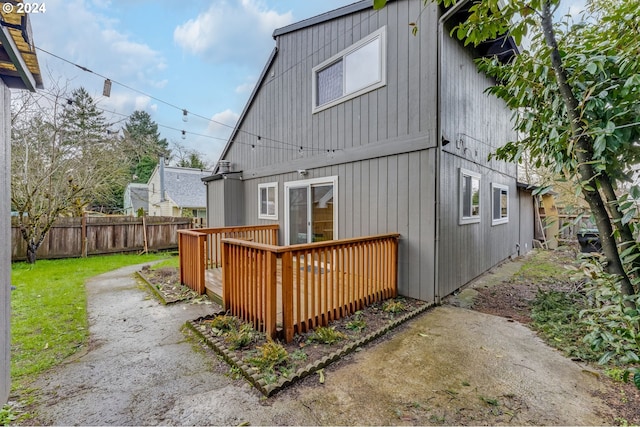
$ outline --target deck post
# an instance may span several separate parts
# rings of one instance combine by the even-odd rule
[[[196,259],[198,260],[197,285],[197,292],[201,295],[205,293],[205,274],[206,250],[205,252],[206,238],[207,237],[204,233],[197,236],[197,248]]]
[[[391,240],[391,264],[390,262],[391,274],[392,285],[391,292],[391,297],[393,298],[397,297],[398,285],[397,287],[398,275],[398,252],[399,238],[397,237],[392,239]]]
[[[179,284],[184,285],[185,270],[186,258],[184,255],[185,248],[183,242],[184,235],[178,229],[178,242],[179,264]]]
[[[266,267],[266,273],[265,318],[265,332],[268,336],[273,338],[276,336],[277,328],[277,258],[276,253],[267,250],[265,259]]]
[[[222,275],[222,302],[223,308],[226,312],[230,309],[230,290],[231,282],[230,284],[231,262],[230,250],[231,246],[227,242],[223,241],[219,244],[221,244],[221,253]]]
[[[292,342],[294,334],[293,319],[293,259],[291,251],[287,251],[282,254],[282,317],[285,342]]]

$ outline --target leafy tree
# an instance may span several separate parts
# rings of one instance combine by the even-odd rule
[[[94,188],[87,199],[77,199],[74,205],[73,216],[81,216],[86,207],[95,210],[112,212],[122,206],[124,187],[127,181],[127,171],[120,163],[111,161],[117,154],[118,147],[115,139],[108,128],[108,124],[102,111],[98,108],[96,103],[86,90],[82,87],[73,91],[66,106],[62,109],[61,120],[61,143],[77,157],[88,164],[107,162],[113,169],[105,175],[99,188]]]
[[[190,149],[179,143],[175,142],[173,144],[173,156],[176,160],[176,166],[180,167],[200,169],[205,170],[210,168],[203,156],[203,154],[195,150]]]
[[[141,110],[137,110],[132,113],[123,129],[124,136],[121,141],[124,155],[128,161],[133,182],[147,183],[150,177],[161,156],[166,157],[170,156],[169,144],[165,138],[160,138],[160,134],[158,130],[158,126],[147,112]]]
[[[615,191],[628,177],[628,170],[639,160],[640,108],[637,100],[640,93],[640,62],[636,60],[640,47],[640,0],[592,0],[588,2],[589,16],[582,22],[574,24],[566,16],[558,22],[554,21],[561,0],[485,0],[469,2],[467,19],[454,26],[452,33],[467,44],[476,45],[502,35],[512,36],[519,46],[525,36],[531,41],[530,48],[524,48],[506,65],[493,58],[479,59],[479,69],[495,78],[497,83],[489,92],[505,101],[514,112],[515,127],[523,137],[497,150],[496,157],[518,162],[526,151],[538,166],[546,166],[575,180],[577,189],[589,206],[598,228],[610,272],[619,277],[623,295],[632,295],[637,292],[629,276],[640,267],[640,254],[634,238],[635,204],[625,195],[619,198]],[[457,2],[452,0],[435,0],[447,8]],[[375,7],[383,7],[386,0],[374,0]],[[622,261],[621,254],[630,261],[626,269]],[[640,191],[637,187],[630,192],[635,196],[640,196]],[[625,302],[631,309],[634,305],[630,298]]]
[[[36,262],[36,253],[54,222],[62,215],[80,215],[88,202],[109,193],[120,169],[119,154],[105,133],[104,120],[94,107],[94,103],[83,89],[76,90],[70,97],[66,95],[65,89],[53,86],[54,95],[41,96],[24,93],[12,106],[12,153],[11,202],[18,215],[17,219],[20,232],[27,245],[27,260],[31,263]],[[71,99],[72,105],[67,104],[67,99]]]

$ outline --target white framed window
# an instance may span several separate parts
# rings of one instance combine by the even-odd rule
[[[461,168],[460,171],[460,185],[459,189],[460,199],[460,209],[459,224],[461,225],[480,222],[480,191],[481,175],[477,173]]]
[[[259,208],[258,217],[259,219],[278,220],[278,182],[272,182],[269,183],[258,184],[258,210]]]
[[[509,187],[501,184],[492,183],[491,187],[492,191],[492,225],[495,225],[507,223],[509,219]]]
[[[383,27],[313,68],[312,73],[313,84],[312,105],[313,114],[365,93],[386,85],[386,27]]]

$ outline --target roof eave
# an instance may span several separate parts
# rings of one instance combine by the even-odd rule
[[[268,59],[244,108],[220,156],[219,160],[224,159],[244,120],[260,88],[268,73],[269,69],[273,63],[278,53],[278,48],[274,47],[271,54]],[[219,167],[216,163],[212,174],[218,173]]]

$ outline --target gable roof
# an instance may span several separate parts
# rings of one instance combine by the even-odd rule
[[[277,40],[279,36],[365,10],[373,8],[373,2],[369,0],[362,0],[357,2],[274,30],[272,37]],[[278,53],[277,43],[266,63],[253,90],[228,139],[219,159],[223,160],[227,154],[233,142],[267,75],[269,70],[276,58]],[[518,53],[518,49],[511,37],[500,36],[494,40],[486,42],[476,48],[481,56],[497,56],[502,61],[508,61],[514,55]],[[445,14],[448,20],[462,20],[473,3],[469,0],[460,0],[457,4],[450,7],[450,14]],[[218,174],[219,164],[215,165],[212,175]],[[388,3],[396,0],[387,0]],[[206,179],[205,182],[213,179]]]
[[[133,213],[137,212],[141,207],[144,211],[148,211],[149,207],[149,197],[148,184],[135,183],[131,183],[127,185],[129,199]]]
[[[22,3],[22,0],[10,2],[3,2],[7,7],[0,10],[0,76],[9,88],[34,90],[43,88],[43,82],[33,39],[29,15],[18,13],[17,3]]]
[[[206,207],[206,189],[201,179],[211,174],[211,171],[197,169],[173,167],[164,167],[165,180],[165,190],[168,197],[172,200],[180,207],[202,208]]]

